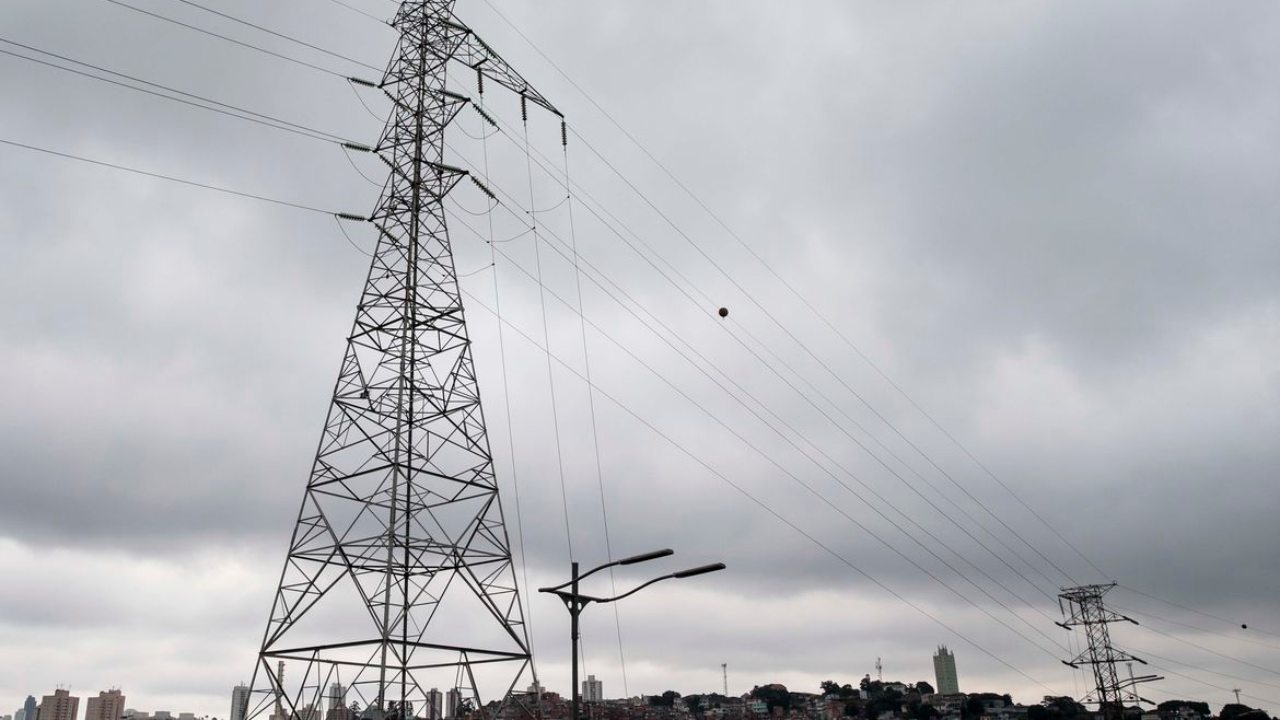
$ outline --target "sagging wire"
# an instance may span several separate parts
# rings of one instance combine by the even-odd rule
[[[458,274],[455,275],[459,279],[469,278],[479,274],[495,267],[496,263],[492,262],[490,263],[470,272]]]
[[[345,228],[343,221],[360,222],[367,222],[367,218],[357,216],[344,213],[335,213],[333,217],[341,233],[349,245],[362,255],[371,259],[375,257],[373,253],[366,251],[355,242]]]
[[[377,85],[369,81],[354,77],[346,78],[348,84],[359,103],[371,117],[385,123],[386,118],[376,113],[369,107],[364,98],[357,85],[377,89]]]
[[[367,148],[350,143],[344,143],[340,145],[346,158],[351,166],[359,176],[371,185],[380,188],[384,187],[385,183],[373,179],[364,173],[355,162],[350,153],[353,150],[364,152],[372,152],[372,149]]]
[[[571,562],[575,559],[567,495],[567,483],[564,469],[562,441],[560,430],[554,379],[554,366],[549,355],[547,361],[547,372],[550,392],[557,461],[567,545]],[[537,271],[544,341],[550,349],[549,321],[547,312],[546,293],[543,281],[540,246],[541,246],[536,215],[530,215],[532,222],[532,231],[534,238],[535,263]],[[536,203],[532,167],[532,154],[530,150],[528,119],[528,105],[527,98],[523,93],[520,97],[521,114],[524,134],[524,151],[526,159],[528,184],[530,200],[529,207],[535,207]]]
[[[499,355],[503,381],[503,393],[509,457],[511,464],[511,474],[515,500],[517,535],[521,558],[521,570],[525,589],[531,588],[528,573],[528,558],[525,544],[523,515],[514,444],[514,426],[510,392],[510,378],[507,361],[506,341],[501,304],[499,273],[496,269],[497,253],[494,242],[510,242],[532,232],[527,230],[512,238],[501,241],[494,241],[494,221],[491,207],[487,215],[488,235],[494,292],[494,307],[492,311],[498,321],[498,333]],[[481,139],[485,182],[481,184],[473,175],[469,176],[476,185],[493,200],[497,201],[496,195],[488,186],[490,176],[488,136]],[[527,593],[517,596],[524,619],[528,626],[529,642],[531,647],[535,644],[533,605]],[[492,122],[483,109],[484,96],[483,75],[477,67],[478,102],[470,104],[481,116]],[[536,687],[538,683],[538,675],[532,652],[528,663]],[[537,696],[538,710],[541,715],[541,692]]]
[[[567,202],[578,316],[583,350],[584,372],[588,389],[588,402],[592,433],[593,453],[595,462],[607,560],[612,564],[613,558],[601,459],[598,427],[585,316],[580,267],[576,238],[569,167],[567,123],[561,119],[561,130],[565,198],[554,209]],[[612,603],[618,647],[621,674],[624,687],[624,696],[629,696],[629,685],[627,677],[623,638],[618,603]],[[617,595],[614,567],[609,567],[609,576],[612,595]]]

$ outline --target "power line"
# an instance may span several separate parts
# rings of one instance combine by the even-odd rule
[[[384,25],[387,25],[386,21],[382,18],[360,9],[342,0],[330,0],[330,2],[341,6],[351,11],[366,17]]]
[[[832,418],[814,404],[813,400],[804,395],[805,394],[788,381],[779,373],[777,369],[773,367],[766,361],[757,354],[748,346],[743,343],[741,339],[735,337],[734,339],[738,341],[750,353],[767,368],[768,368],[777,375],[785,383],[789,385],[789,387],[817,409],[825,416],[827,420],[831,422],[848,437],[857,444],[872,457],[875,459],[891,473],[910,488],[918,495],[919,495],[929,503],[932,507],[958,527],[981,547],[989,553],[991,553],[994,557],[1012,570],[1016,574],[1038,591],[1044,594],[1048,597],[1052,597],[1047,595],[1043,589],[1031,582],[1029,578],[1022,574],[1015,568],[1014,568],[1006,561],[975,537],[968,530],[964,525],[958,522],[948,514],[945,509],[939,507],[918,491],[904,478],[898,474],[881,459],[869,448],[864,445],[856,438],[848,433],[848,431],[842,427]],[[697,301],[690,297],[688,291],[686,290],[668,276],[654,264],[653,266],[653,261],[648,258],[642,253],[636,250],[634,246],[631,246],[634,251],[635,249],[638,255],[662,274],[677,290],[683,294],[693,303],[697,305]],[[630,242],[620,235],[616,229],[611,227],[607,221],[602,218],[590,205],[586,205],[587,209],[595,214],[598,219],[613,231],[617,236],[630,246]],[[641,238],[628,228],[627,227],[628,232],[653,252],[659,254],[655,251]],[[692,286],[692,284],[677,268],[671,267],[672,271]],[[539,164],[548,175],[554,178],[555,174],[543,164],[539,162]],[[627,226],[610,213],[610,217],[616,222],[617,222],[625,227]],[[508,133],[504,132],[504,133],[515,145],[515,139]],[[1019,597],[1017,594],[1005,587],[1005,590],[1015,597]],[[579,191],[586,193],[586,197],[591,198],[591,195],[583,189],[579,187]],[[857,426],[869,435],[874,438],[867,430],[860,425]],[[1041,614],[1051,621],[1053,620],[1042,612]],[[893,507],[892,503],[887,503],[892,507]],[[705,298],[704,296],[704,301],[710,301]],[[670,267],[670,262],[666,264]],[[696,287],[693,292],[697,292]],[[974,565],[971,561],[969,564]],[[929,533],[926,529],[925,533]],[[1025,599],[1021,601],[1025,603]],[[542,156],[545,161],[545,156]],[[901,514],[906,514],[898,511]],[[853,422],[857,425],[856,421]],[[845,487],[848,491],[849,488]],[[945,548],[947,546],[943,544]]]
[[[1280,637],[1278,633],[1258,629],[1238,620],[1233,620],[1205,611],[1200,610],[1145,592],[1124,584],[1117,584],[1118,588],[1143,597],[1152,600],[1195,614],[1255,632],[1276,637]]]
[[[110,3],[147,16],[209,36],[264,54],[333,76],[345,78],[346,74],[270,50],[221,34],[151,11],[131,5],[120,0],[104,0]]]
[[[326,55],[352,63],[377,72],[381,72],[383,68],[378,67],[291,36],[242,19],[227,13],[216,10],[191,0],[173,0],[175,1],[259,31]]]
[[[996,616],[907,555],[870,528],[846,512],[828,498],[810,486],[794,473],[747,439],[683,390],[676,386],[664,375],[645,362],[602,329],[584,317],[586,322],[652,373],[657,378],[688,401],[714,422],[726,430],[789,478],[850,523],[876,540],[931,579],[1032,645],[1052,656],[1053,652],[1040,645]],[[898,524],[884,515],[881,511],[851,488],[840,481],[830,470],[819,463],[776,427],[743,401],[731,392],[662,336],[651,328],[655,335],[688,361],[767,427],[811,461],[819,469],[861,500],[883,519],[904,535],[977,589],[1024,623],[1027,622],[1005,604],[963,574],[927,547]],[[542,288],[558,300],[572,311],[573,305],[543,285],[542,281],[521,268],[521,270]],[[1052,642],[1057,643],[1047,636],[1039,627],[1032,625],[1033,630]],[[455,216],[458,221],[479,235],[466,221]],[[514,262],[505,252],[499,251],[508,260]],[[504,205],[506,209],[514,215],[514,211]],[[626,306],[619,302],[626,310]]]
[[[1140,617],[1147,621],[1152,620],[1169,624],[1234,641],[1240,641],[1249,643],[1274,650],[1280,650],[1280,645],[1275,645],[1252,638],[1229,635],[1224,632],[1207,628],[1197,625],[1179,621],[1157,615],[1149,611],[1141,610],[1127,609],[1111,602],[1111,607],[1124,612],[1128,615]]]
[[[1072,550],[1101,575],[1106,575],[1071,542],[1030,506],[973,454],[876,364],[823,313],[767,262],[699,197],[672,172],[631,133],[577,83],[516,25],[489,0],[484,0],[485,4],[509,26],[576,90],[653,162],[723,228],[793,295],[818,317],[865,362],[975,463]],[[881,417],[895,432],[989,514],[1044,560],[1073,582],[1072,578],[1041,552],[953,479],[891,424]],[[740,291],[786,332],[791,333],[765,309],[753,300],[753,296],[739,286]],[[575,136],[589,146],[588,142],[575,132]],[[725,273],[726,277],[737,286],[732,277]],[[868,406],[878,417],[878,412]]]
[[[960,639],[1002,665],[1032,682],[1052,692],[1051,688],[1019,668],[1006,661],[958,630],[858,567],[847,558],[806,531],[701,458],[609,393],[598,386],[593,386],[599,394],[684,455],[692,460],[753,504],[841,563]],[[567,362],[552,354],[529,335],[506,319],[501,321],[541,352],[549,355],[568,372],[585,381],[584,377]],[[463,289],[463,294],[472,302],[493,315],[493,311],[481,300]]]
[[[328,142],[345,143],[345,139],[337,135],[192,93],[180,90],[79,60],[0,37],[0,42],[59,60],[154,88],[154,90],[86,72],[45,60],[2,49],[0,53],[102,82],[183,104],[299,135]]]
[[[86,157],[10,140],[0,139],[0,144],[7,145],[45,154],[162,180],[236,196],[328,215],[333,215],[347,219],[364,219],[344,213],[338,213],[311,206],[224,187],[207,184],[109,162]]]

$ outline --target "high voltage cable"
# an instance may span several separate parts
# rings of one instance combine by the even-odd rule
[[[902,464],[917,477],[918,477],[936,492],[942,493],[935,487],[917,471],[894,453],[886,446],[876,436],[837,406],[835,406],[839,412],[857,427],[865,433],[875,442],[887,452]],[[1007,566],[1039,592],[1046,595],[1052,601],[1054,598],[1032,582],[1013,567],[996,553],[988,548],[979,540],[975,537],[961,524],[957,522],[946,513],[946,511],[935,507],[942,514],[958,526],[961,530],[978,544],[993,555],[997,559]],[[672,271],[689,285],[693,292],[703,295],[703,304],[689,296],[689,291],[683,288],[668,277],[666,278],[676,289],[687,297],[694,305],[701,307],[705,307],[706,303],[710,303],[710,299],[705,297],[697,288],[695,284],[678,269],[673,266],[664,259],[663,261]],[[1003,547],[1013,553],[1016,557],[1035,571],[1048,582],[1052,585],[1052,581],[1033,565],[1005,543],[996,535],[974,518],[961,506],[957,504],[956,509],[960,511],[981,527]],[[661,259],[661,254],[654,249],[633,231],[625,223],[618,219],[606,210],[604,211],[617,223],[622,226],[634,237],[653,253]],[[866,451],[881,464],[885,465],[884,461],[879,458],[875,453],[871,451],[854,438],[848,434],[848,431],[843,428],[837,423],[832,418],[828,417],[834,426],[860,445]],[[932,503],[908,482],[886,465],[887,469],[902,481],[917,494],[923,496],[932,506]],[[762,359],[757,357],[760,361],[774,373],[779,375],[779,378],[788,384],[791,384],[777,372],[779,371],[770,365]],[[542,168],[550,177],[555,178],[555,173],[545,164],[540,162],[539,164]],[[782,364],[789,370],[798,377],[804,377],[783,360]],[[750,337],[763,347],[767,347],[761,340],[747,331],[748,336]],[[804,396],[804,394],[796,388],[792,387],[804,399],[811,404],[815,404],[813,400]],[[736,341],[743,345],[744,349],[754,354],[754,351],[749,347],[745,345],[741,339],[735,337]],[[580,186],[578,190],[588,198],[593,199],[589,192]],[[504,133],[514,144],[516,139],[508,133]],[[536,153],[549,163],[550,161],[543,155],[535,150]],[[637,253],[643,258],[650,262],[642,253]],[[814,405],[815,409],[817,409],[825,415],[824,411]],[[587,206],[588,210],[591,210],[590,206]],[[600,203],[597,199],[595,202]],[[618,234],[615,229],[615,234]],[[593,212],[593,214],[600,215]],[[618,236],[622,239],[620,235]],[[864,404],[866,404],[864,399]]]
[[[1033,646],[1056,658],[1057,656],[1000,619],[894,546],[877,533],[850,515],[829,499],[811,487],[783,465],[756,446],[710,411],[616,340],[593,322],[584,318],[586,322],[652,373],[657,378],[700,410],[711,419],[738,439],[828,507],[940,585],[948,590]],[[1058,644],[1039,628],[1029,623],[1005,604],[956,569],[895,522],[888,518],[870,502],[845,485],[845,487],[881,517],[936,559],[1014,616],[1053,643]],[[755,417],[803,454],[821,470],[843,485],[830,470],[824,467],[801,449],[789,438],[725,388],[721,383],[708,375],[706,376],[737,401]],[[543,285],[540,279],[520,269],[554,297],[571,310],[573,305]],[[456,219],[475,233],[468,223],[454,215]],[[508,260],[514,262],[505,252],[499,251]],[[682,355],[678,348],[671,347]]]
[[[1029,547],[1043,560],[1069,580],[1075,582],[1072,576],[1032,545],[993,511],[969,492],[966,488],[940,466],[918,445],[905,436],[894,424],[873,406],[812,349],[797,336],[771,311],[765,306],[704,249],[700,246],[628,178],[609,161],[588,141],[574,130],[574,135],[630,188],[682,238],[737,289],[742,295],[789,338],[897,436],[936,469],[965,495],[981,507],[1002,526]]]
[[[339,213],[298,203],[219,186],[207,184],[118,164],[4,139],[0,139],[0,144],[7,145],[85,163],[109,168],[130,173],[241,197],[323,214],[337,216],[345,219],[360,220],[365,219],[344,213]]]
[[[1100,575],[1106,577],[1105,573],[1075,545],[1030,506],[915,400],[908,393],[874,362],[824,314],[766,261],[717,214],[670,170],[631,133],[577,83],[516,25],[489,0],[484,0],[485,4],[509,26],[575,89],[670,178],[792,294],[796,297],[882,378],[902,396],[936,428],[1038,520]],[[1023,538],[1015,534],[1020,540],[1039,555],[1044,556]],[[985,505],[978,504],[999,520]]]
[[[1259,685],[1276,689],[1280,689],[1280,684],[1248,678],[1244,678],[1237,676],[1165,657],[1155,654],[1146,649],[1135,648],[1134,652],[1145,658],[1153,658],[1162,662],[1167,662],[1201,672],[1207,673],[1242,683]]]
[[[139,78],[28,45],[0,37],[0,42],[46,56],[155,88],[159,90],[152,90],[33,57],[2,49],[0,53],[109,84],[187,105],[307,137],[341,144],[347,141],[340,136],[282,119]]]
[[[767,503],[756,497],[687,448],[664,433],[650,422],[599,386],[594,386],[597,392],[635,420],[726,484],[749,501],[818,547],[841,563],[946,630],[997,662],[1034,683],[1052,692],[1051,688],[1019,668],[1004,660],[956,629],[861,569],[845,557],[781,514]],[[567,371],[581,380],[585,380],[581,374],[564,360],[552,354],[534,339],[508,320],[501,320],[510,328],[541,352],[549,355]],[[474,303],[493,315],[493,311],[484,302],[464,289],[463,293]]]
[[[131,5],[120,0],[104,0],[107,2],[156,19],[216,38],[229,42],[242,47],[337,77],[346,78],[345,74],[302,60],[295,58],[223,35],[212,31],[171,18],[161,14]]]
[[[1239,663],[1247,666],[1273,675],[1280,676],[1280,671],[1262,666],[1247,660],[1227,655],[1218,651],[1208,648],[1176,635],[1158,629],[1147,625],[1139,625],[1139,627],[1173,640],[1182,643],[1223,659]]]
[[[342,0],[330,0],[330,2],[341,6],[356,13],[378,22],[381,24],[388,24],[385,19],[379,17],[358,8]]]
[[[1118,610],[1127,615],[1141,617],[1148,620],[1154,620],[1201,632],[1210,635],[1227,639],[1233,641],[1242,641],[1275,650],[1280,650],[1280,645],[1275,645],[1252,638],[1231,635],[1219,630],[1213,630],[1196,625],[1175,620],[1155,614],[1149,611],[1129,609],[1109,601],[1107,605],[1112,608]]]
[[[967,602],[986,614],[994,620],[1019,636],[1034,646],[1053,656],[1052,652],[1046,650],[1034,642],[1018,631],[994,616],[987,611],[958,592],[947,583],[929,571],[918,564],[908,556],[904,555],[901,551],[895,548],[882,537],[865,526],[862,525],[842,511],[829,500],[811,488],[807,486],[795,476],[790,474],[788,471],[767,455],[762,453],[762,457],[769,461],[785,473],[791,476],[793,480],[800,484],[829,506],[838,513],[845,517],[849,521],[862,529],[882,543],[891,550],[908,562],[912,564],[941,585],[956,594]],[[866,505],[870,507],[886,521],[893,525],[910,540],[923,548],[928,553],[951,570],[971,584],[977,589],[982,592],[1020,621],[1027,624],[1036,632],[1051,642],[1057,644],[1057,642],[1050,637],[1044,634],[1042,629],[1029,623],[1016,612],[1006,605],[1001,601],[993,596],[983,588],[970,580],[962,573],[961,573],[953,566],[921,543],[921,541],[914,537],[895,522],[887,517],[871,503],[857,494],[853,489],[845,485],[845,489],[849,491],[861,500]],[[594,323],[584,317],[580,316],[586,322],[590,323],[595,330],[603,335],[625,352],[630,355],[652,372],[661,380],[670,386],[674,390],[705,412],[707,412],[705,408],[695,401],[683,391],[671,384],[669,380],[654,371],[652,367],[638,358],[635,354],[610,336],[604,330]],[[743,407],[753,414],[756,418],[779,434],[783,439],[794,447],[797,451],[802,453],[809,459],[814,462],[817,467],[824,472],[830,475],[832,472],[815,461],[808,453],[801,448],[792,440],[783,434],[767,420],[760,417],[758,413],[744,403]],[[662,335],[652,328],[647,322],[635,315],[634,311],[619,300],[613,295],[615,301],[622,307],[643,323],[654,333],[656,337],[670,345],[670,342],[665,339]],[[539,284],[544,290],[548,290],[538,278],[522,268],[510,256],[503,252],[502,254],[507,260],[511,262],[535,282]],[[744,439],[742,436],[709,413],[707,414],[727,430],[734,434],[748,446],[759,452],[762,452]],[[902,511],[898,510],[899,514],[909,521],[915,524],[942,546],[947,546],[917,523],[915,523]],[[738,398],[718,381],[708,375],[707,377],[715,383],[731,397],[740,403],[744,402]],[[553,291],[549,293],[572,311],[576,310],[571,302],[561,297]],[[678,348],[672,346],[673,350],[682,355],[694,367],[705,374],[705,370],[694,362]],[[456,219],[479,237],[484,238],[478,233],[464,220],[455,216]],[[988,576],[994,584],[999,585],[1016,598],[1019,597],[1014,593],[998,581]],[[886,503],[890,507],[894,507],[891,503],[870,488],[866,489],[877,495],[878,499]],[[733,383],[742,391],[750,395],[749,391],[747,391],[730,378],[728,378],[729,382]],[[777,415],[773,413],[762,403],[756,398],[757,403],[768,412],[777,417]],[[514,202],[513,198],[499,187],[495,188]],[[564,255],[564,252],[557,250],[566,260],[572,262],[571,258]],[[553,233],[551,235],[564,245],[564,241]],[[1020,598],[1017,598],[1021,601],[1029,607],[1035,607]],[[600,286],[603,291],[612,296],[608,289]],[[655,319],[659,324],[663,324],[669,332],[671,329],[660,321]],[[513,211],[507,208],[508,212],[512,212],[516,219],[520,220],[519,216],[515,216]],[[788,425],[788,427],[798,434],[798,431]],[[697,354],[697,350],[689,346],[691,350]],[[981,569],[974,566],[974,567],[985,575]],[[687,341],[681,341],[688,345]],[[964,558],[953,551],[959,557]],[[599,283],[592,279],[598,285],[599,287]],[[589,262],[588,267],[592,267]],[[634,299],[629,298],[634,303]],[[968,563],[972,566],[972,562]],[[705,362],[705,357],[702,358]]]
[[[213,9],[192,0],[173,0],[175,1],[259,31],[326,55],[352,63],[380,73],[384,69],[291,36],[239,18],[230,14]]]
[[[1052,622],[1052,618],[1048,618],[1048,616],[1023,599],[1015,592],[1014,592],[1006,586],[988,575],[973,563],[964,558],[957,552],[944,543],[925,528],[915,521],[906,513],[897,508],[891,501],[889,501],[873,489],[867,486],[859,480],[848,469],[841,466],[841,467],[845,472],[847,474],[869,491],[877,497],[880,501],[884,503],[889,507],[893,509],[900,515],[901,515],[909,522],[920,528],[927,535],[940,545],[947,548],[955,555],[963,560],[971,566],[972,566],[981,573],[991,579],[993,583],[997,584],[1025,605],[1034,609],[1051,622]],[[795,444],[795,441],[789,438],[780,432],[768,421],[762,418],[750,407],[744,404],[743,407],[756,416],[761,422],[770,427],[777,433],[789,444],[799,452],[803,454],[821,470],[831,476],[837,483],[842,485],[844,489],[860,499],[869,507],[876,511],[885,520],[896,525],[893,521],[884,516],[875,506],[864,498],[860,496],[857,492],[845,485],[832,475],[830,470],[824,467],[819,462],[818,464],[809,453]],[[767,406],[756,398],[748,391],[731,378],[727,378],[727,380],[741,391],[745,393],[750,397],[767,412],[768,412],[780,421],[784,423],[792,432],[798,435],[801,435],[794,427],[777,416],[777,414],[772,412]],[[914,542],[919,545],[928,552],[954,572],[961,577],[972,584],[972,580],[969,580],[966,576],[959,572],[952,566],[926,547],[920,541],[904,531],[900,526],[897,526],[900,531],[904,532],[905,535]],[[726,388],[713,378],[707,377],[717,383],[721,388],[723,390],[732,397],[739,403],[744,402],[739,398],[737,398]],[[839,465],[838,461],[836,461],[819,448],[815,446],[813,447],[835,464]],[[705,370],[700,366],[693,362],[686,356],[686,360],[689,360],[694,367],[705,374]],[[706,358],[699,353],[686,341],[682,340],[687,345],[706,362]],[[664,342],[667,342],[665,338],[650,327],[650,329],[655,335],[657,337]],[[1010,610],[1010,612],[1022,622],[1026,622],[1025,619],[1021,618],[1018,614]],[[1043,636],[1043,631],[1039,628],[1035,626],[1034,630]],[[671,330],[669,326],[665,326],[665,324],[658,321],[661,324],[670,332],[674,334]],[[552,233],[563,245],[565,241]],[[991,598],[996,602],[1002,605],[998,599]],[[978,587],[979,590],[985,593],[985,589]],[[572,309],[572,305],[567,303],[565,304]],[[504,192],[503,194],[510,198],[510,195]],[[678,349],[673,347],[677,352],[681,352]],[[1004,606],[1006,610],[1010,609],[1006,606]],[[566,261],[571,258],[566,257]],[[1055,642],[1050,638],[1050,642]],[[604,292],[608,293],[607,288]],[[752,444],[747,443],[749,447]],[[497,189],[501,191],[501,187]],[[588,205],[589,211],[591,209]],[[986,594],[990,597],[989,593]],[[812,445],[811,441],[809,445]],[[562,252],[562,256],[564,256]],[[676,334],[677,338],[678,334]]]
[[[1154,663],[1148,663],[1149,666],[1161,672],[1167,673],[1202,685],[1220,690],[1227,693],[1233,693],[1235,689],[1229,688],[1188,675]],[[1275,705],[1280,705],[1280,701],[1270,699],[1254,695],[1241,691],[1240,694],[1245,697]],[[1203,671],[1204,669],[1182,663],[1177,664]],[[1238,677],[1233,679],[1240,680]],[[1158,657],[1154,655],[1150,657]]]
[[[832,418],[814,404],[815,409],[817,409],[825,415],[829,421],[831,421],[835,427],[843,432],[847,436],[856,443],[858,443],[869,455],[875,459],[896,477],[910,488],[918,495],[919,495],[927,501],[932,506],[937,510],[945,517],[962,530],[967,535],[972,539],[980,546],[998,560],[1004,564],[1012,570],[1016,574],[1029,584],[1035,589],[1043,594],[1051,600],[1055,599],[1047,593],[1041,588],[1033,583],[1024,575],[1015,568],[1013,568],[1010,564],[989,548],[983,543],[975,537],[960,523],[956,521],[948,515],[944,509],[940,508],[917,490],[904,478],[900,476],[872,451],[851,435],[849,435],[848,431],[843,428],[837,423]],[[777,369],[770,366],[768,362],[764,361],[764,359],[759,357],[751,348],[743,344],[744,349],[753,354],[756,358],[759,361],[768,368],[772,370],[776,374],[778,374]],[[677,283],[676,283],[668,277],[667,277],[665,273],[659,270],[660,274],[663,274],[672,285],[679,291],[684,294],[688,297],[688,292]],[[792,385],[784,378],[779,374],[779,377],[786,383],[790,386],[792,390],[797,392],[803,398],[811,404],[813,404],[812,399],[808,398],[800,391]],[[628,231],[653,252],[660,256],[657,252],[653,250],[651,246],[644,242],[642,238],[641,238],[628,228]],[[609,223],[599,216],[599,214],[594,212],[594,211],[589,205],[586,206],[588,210],[593,212],[593,214],[596,214],[597,218],[608,227]],[[692,285],[691,281],[687,278],[682,275],[678,269],[672,268],[673,273],[674,272],[691,285]],[[874,439],[874,435],[873,435],[859,424],[855,421],[853,421],[856,425]],[[652,260],[643,255],[643,253],[636,252],[640,257],[648,262],[652,265]],[[548,169],[545,165],[541,165],[546,173],[554,178],[554,173]],[[616,234],[625,242],[630,243],[624,237],[623,239],[619,233],[618,235],[617,229],[609,228]],[[688,299],[696,305],[697,301],[690,297]],[[626,225],[620,221],[619,222],[615,216],[613,219],[621,224]],[[514,142],[514,138],[511,138],[509,134],[503,133],[508,135],[508,138]],[[741,344],[742,340],[738,338],[734,338]],[[1016,597],[1017,597],[1016,593],[1012,593],[1012,591],[1009,591]],[[657,270],[659,269],[656,266],[653,267]],[[636,249],[632,245],[633,250]],[[697,292],[696,288],[693,292]],[[579,190],[583,190],[580,187]],[[588,197],[590,197],[588,192]],[[891,508],[893,506],[890,504]],[[1007,544],[1005,547],[1007,548]]]
[[[503,380],[503,394],[509,456],[517,519],[517,527],[521,561],[521,570],[526,590],[531,587],[528,577],[528,556],[526,550],[524,533],[525,521],[522,510],[515,449],[513,417],[510,394],[510,379],[507,362],[505,334],[501,320],[500,279],[496,267],[496,253],[493,242],[494,228],[492,210],[487,215],[491,263],[495,268],[493,280],[496,316],[499,320],[498,330],[499,356]],[[527,592],[522,595],[517,593],[518,601],[522,602],[529,627],[530,642],[534,643],[535,636],[533,606]],[[489,155],[487,142],[483,142],[485,183],[489,182]],[[537,681],[536,663],[531,655],[530,660],[531,673],[536,685]],[[359,98],[359,90],[353,83],[352,87]],[[483,94],[479,100],[483,104]]]
[[[1124,584],[1117,584],[1118,588],[1155,601],[1189,612],[1245,629],[1247,624],[1237,620],[1233,620],[1211,613],[1195,609],[1145,592]],[[1280,634],[1247,626],[1250,631],[1280,638]]]
[[[563,457],[563,452],[552,362],[548,354],[547,373],[550,395],[556,458],[561,494],[568,552],[571,562],[576,560],[574,552]],[[544,340],[550,353],[549,321],[546,306],[545,288],[541,281],[542,268],[539,250],[541,244],[538,237],[538,224],[535,216],[531,216],[532,224],[531,230],[534,238],[535,261],[539,278],[540,296],[540,307]],[[522,95],[521,99],[522,113],[525,118],[525,148],[528,161],[528,172],[530,207],[534,206],[534,191],[531,156],[528,152],[527,106]]]

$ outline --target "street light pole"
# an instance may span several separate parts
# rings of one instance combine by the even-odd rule
[[[586,605],[580,601],[579,588],[579,564],[576,560],[571,563],[572,570],[571,592],[574,599],[572,603],[566,602],[571,615],[571,648],[572,656],[571,661],[572,671],[571,720],[579,720],[580,716],[579,658],[578,653],[580,633],[579,628],[579,618],[581,611]]]
[[[571,580],[556,586],[543,588],[538,591],[556,595],[563,601],[570,614],[571,628],[571,671],[572,693],[570,720],[581,720],[580,709],[581,701],[579,675],[579,646],[580,630],[579,617],[583,609],[592,602],[600,604],[616,602],[660,581],[670,579],[681,579],[725,569],[724,563],[715,563],[672,573],[652,579],[622,594],[607,598],[584,595],[579,592],[580,581],[597,572],[611,567],[635,564],[672,555],[675,551],[663,549],[607,563],[580,574],[578,561],[571,561]]]

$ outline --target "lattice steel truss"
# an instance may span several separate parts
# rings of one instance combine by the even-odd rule
[[[1109,623],[1124,621],[1138,624],[1133,619],[1105,608],[1103,597],[1116,583],[1102,585],[1090,585],[1063,589],[1059,596],[1060,605],[1065,621],[1057,624],[1069,630],[1076,627],[1084,627],[1087,646],[1078,656],[1064,663],[1074,668],[1084,665],[1092,666],[1096,689],[1082,700],[1087,703],[1097,703],[1102,714],[1109,720],[1122,717],[1125,702],[1150,702],[1138,696],[1135,689],[1138,684],[1163,679],[1152,675],[1120,679],[1115,664],[1122,662],[1137,662],[1145,665],[1146,661],[1111,646]]]
[[[444,163],[444,131],[469,99],[446,88],[446,68],[461,62],[489,81],[560,114],[453,14],[454,0],[412,0],[401,4],[392,24],[401,36],[381,86],[394,105],[375,151],[391,169],[371,220],[379,235],[256,666],[245,718],[271,715],[272,720],[338,720],[461,716],[491,700],[504,700],[531,667],[531,656],[486,431],[442,201],[466,172]]]

